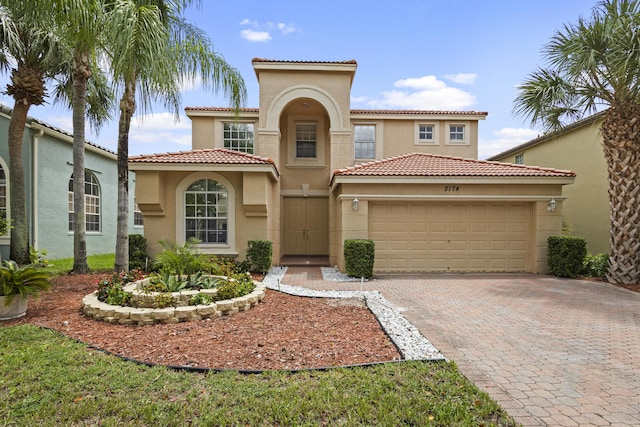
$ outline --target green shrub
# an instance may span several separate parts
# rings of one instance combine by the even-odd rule
[[[590,254],[585,257],[583,273],[585,276],[597,278],[604,278],[608,271],[608,254],[603,253],[592,255]]]
[[[198,293],[192,297],[190,301],[190,305],[205,305],[210,304],[213,302],[213,298],[211,295],[200,293]]]
[[[375,245],[373,241],[369,240],[351,239],[353,240],[345,240],[344,248],[345,266],[346,272],[350,277],[368,278],[372,277],[375,258]]]
[[[176,305],[176,301],[174,297],[173,297],[171,293],[166,293],[162,292],[164,293],[158,293],[154,298],[156,308],[164,308],[171,307]]]
[[[586,240],[582,238],[565,236],[550,236],[547,241],[547,247],[548,263],[551,274],[560,277],[574,278],[582,273],[584,261],[587,254]]]
[[[129,293],[124,292],[123,287],[128,283],[141,279],[143,276],[141,272],[136,270],[129,271],[131,272],[112,273],[112,275],[99,280],[97,284],[98,285],[97,296],[99,300],[108,304],[125,306],[129,304],[130,297]]]
[[[272,242],[267,240],[250,240],[248,244],[247,254],[246,258],[250,266],[250,271],[258,272],[264,274],[268,272],[271,267],[272,261]]]
[[[255,286],[251,277],[249,274],[235,274],[230,276],[228,280],[222,283],[217,286],[217,293],[215,298],[217,301],[240,297],[248,294],[254,290]]]
[[[209,259],[202,255],[197,253],[196,246],[199,240],[191,238],[182,245],[166,240],[159,241],[159,244],[162,246],[163,250],[157,257],[154,264],[160,272],[165,272],[171,274],[180,276],[185,275],[190,275],[199,271],[208,271],[212,268]]]
[[[147,270],[148,268],[147,262],[148,258],[147,246],[147,242],[146,238],[142,235],[138,234],[129,234],[129,269]]]

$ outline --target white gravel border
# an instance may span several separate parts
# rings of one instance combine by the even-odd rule
[[[302,287],[288,285],[281,283],[288,267],[273,267],[264,278],[263,283],[267,288],[298,296],[334,298],[361,298],[377,318],[384,330],[399,350],[405,360],[447,360],[436,347],[431,344],[398,310],[377,291],[325,291],[313,290]],[[335,269],[322,267],[323,279],[334,281],[361,281],[341,274]]]

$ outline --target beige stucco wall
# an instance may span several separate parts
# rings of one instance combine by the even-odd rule
[[[236,172],[230,171],[221,172],[161,171],[153,171],[137,170],[137,178],[143,185],[136,187],[136,198],[141,201],[140,207],[145,217],[145,236],[148,242],[148,252],[153,257],[163,250],[158,242],[163,239],[180,243],[184,243],[184,236],[179,233],[177,215],[181,205],[176,197],[181,183],[202,178],[209,178],[221,181],[226,180],[229,184],[227,190],[234,195],[235,218],[234,223],[235,239],[230,228],[228,232],[234,247],[230,250],[219,251],[201,248],[201,252],[234,257],[245,258],[248,240],[263,239],[271,240],[274,244],[274,250],[279,247],[279,226],[275,226],[269,216],[270,212],[277,212],[274,206],[275,182],[267,173]],[[159,191],[147,191],[155,189]]]
[[[571,170],[577,174],[574,184],[566,187],[563,194],[568,198],[563,205],[564,216],[570,227],[571,234],[587,239],[589,253],[609,253],[609,210],[607,170],[606,163],[601,145],[601,137],[599,133],[600,120],[561,135],[542,143],[511,154],[499,159],[501,161],[515,163],[515,155],[524,154],[524,164]]]
[[[561,234],[562,228],[563,190],[572,186],[555,183],[548,184],[532,182],[528,185],[524,181],[520,184],[479,184],[465,183],[459,185],[460,189],[454,196],[446,194],[443,184],[404,184],[406,185],[344,183],[336,187],[334,193],[338,199],[335,209],[336,214],[341,216],[342,220],[336,230],[335,237],[335,247],[336,253],[332,254],[332,263],[344,270],[343,246],[346,239],[369,239],[369,222],[368,207],[370,201],[407,201],[427,203],[431,202],[464,201],[472,202],[476,201],[485,202],[496,201],[500,202],[519,201],[529,202],[532,206],[531,237],[530,273],[543,274],[548,273],[546,245],[548,236]],[[552,212],[546,209],[551,198],[557,200],[556,209]],[[358,197],[359,205],[357,210],[353,210],[353,197]]]

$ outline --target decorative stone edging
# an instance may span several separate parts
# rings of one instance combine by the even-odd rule
[[[262,283],[254,282],[256,288],[250,293],[241,297],[218,301],[204,305],[188,305],[181,303],[175,307],[160,308],[119,306],[107,304],[98,300],[97,291],[85,296],[82,301],[82,310],[86,315],[95,319],[113,323],[128,325],[132,324],[143,325],[148,325],[156,323],[174,323],[198,320],[228,315],[247,310],[263,300],[265,295],[265,287]],[[184,291],[170,294],[178,301],[188,301],[194,295],[203,291]],[[127,286],[137,286],[133,284]]]

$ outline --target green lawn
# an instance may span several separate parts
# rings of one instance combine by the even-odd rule
[[[0,426],[85,426],[89,425],[112,426],[128,425],[143,426],[332,426],[336,425],[357,426],[465,426],[516,425],[498,405],[461,375],[453,363],[437,362],[405,362],[384,364],[371,367],[345,368],[294,373],[273,371],[260,374],[245,375],[234,372],[210,373],[177,372],[163,367],[147,367],[90,349],[55,332],[28,325],[0,328]]]
[[[86,258],[90,269],[94,272],[108,272],[113,271],[115,264],[115,253],[110,253],[112,254],[91,255]],[[53,275],[67,274],[73,269],[73,258],[65,258],[63,259],[49,259],[48,262],[51,265],[46,269]]]

